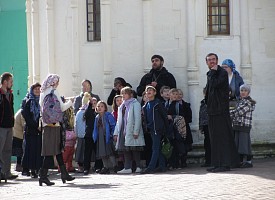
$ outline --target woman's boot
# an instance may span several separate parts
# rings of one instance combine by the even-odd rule
[[[67,171],[65,165],[61,165],[63,166],[60,166],[61,175],[61,179],[63,183],[66,183],[66,181],[71,181],[75,179],[75,177],[70,176]]]
[[[48,169],[41,168],[40,171],[39,185],[42,186],[43,182],[44,183],[48,186],[50,186],[55,184],[54,182],[50,182],[48,178],[47,177]]]

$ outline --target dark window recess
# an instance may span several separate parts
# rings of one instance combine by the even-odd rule
[[[229,0],[208,0],[208,35],[230,35],[230,17]]]
[[[87,41],[100,41],[101,39],[101,26],[100,7],[100,0],[86,0],[87,16]]]

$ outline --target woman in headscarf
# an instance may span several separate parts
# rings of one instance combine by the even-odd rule
[[[40,89],[41,85],[38,83],[36,83],[31,86],[27,96],[26,101],[23,107],[22,108],[22,114],[26,122],[26,124],[24,130],[24,142],[23,140],[24,151],[22,163],[23,168],[26,169],[31,169],[31,177],[34,178],[38,178],[37,173],[40,168],[42,164],[41,149],[42,142],[41,125],[39,128],[40,108],[39,102],[40,94]]]
[[[236,70],[234,62],[230,59],[225,59],[222,63],[222,67],[227,71],[228,75],[229,84],[230,88],[230,108],[232,109],[234,108],[237,101],[240,97],[240,86],[244,84],[244,82],[238,71]]]
[[[44,157],[41,169],[40,170],[40,175],[39,184],[41,187],[44,182],[47,186],[54,185],[54,182],[50,182],[47,176],[48,169],[52,167],[53,163],[53,156],[56,156],[56,159],[60,168],[61,174],[61,178],[63,183],[74,180],[75,178],[69,175],[67,171],[63,160],[62,151],[63,146],[62,145],[62,141],[61,137],[62,133],[60,122],[50,123],[47,124],[42,116],[42,151],[41,153]],[[41,89],[41,91],[39,103],[41,107],[41,113],[43,117],[43,112],[47,112],[43,108],[44,104],[44,100],[48,94],[53,93],[56,97],[60,105],[61,111],[63,112],[73,105],[74,98],[69,98],[71,99],[64,104],[56,88],[58,87],[60,77],[55,74],[49,74],[43,82]]]

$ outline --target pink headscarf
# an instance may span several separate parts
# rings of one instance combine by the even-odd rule
[[[42,91],[40,92],[43,92],[48,88],[51,86],[55,86],[55,84],[59,81],[60,77],[56,74],[49,74],[45,80],[43,82],[40,90]]]

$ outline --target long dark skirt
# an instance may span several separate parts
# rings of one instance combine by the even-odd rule
[[[44,156],[53,156],[57,155],[61,153],[61,137],[60,126],[53,127],[45,126],[44,128],[43,126],[42,137],[42,146],[41,155]]]
[[[13,137],[12,152],[12,154],[13,156],[22,157],[23,153],[23,147],[22,149],[23,139],[17,138],[18,137]]]
[[[209,130],[211,145],[211,165],[215,167],[222,167],[237,166],[239,162],[239,160],[238,155],[233,136],[233,132],[232,130],[230,116],[228,115],[209,115]]]
[[[41,154],[42,142],[42,135],[40,134],[25,134],[24,139],[24,146],[25,148],[22,162],[22,166],[25,168],[39,170],[42,165],[42,158]]]

